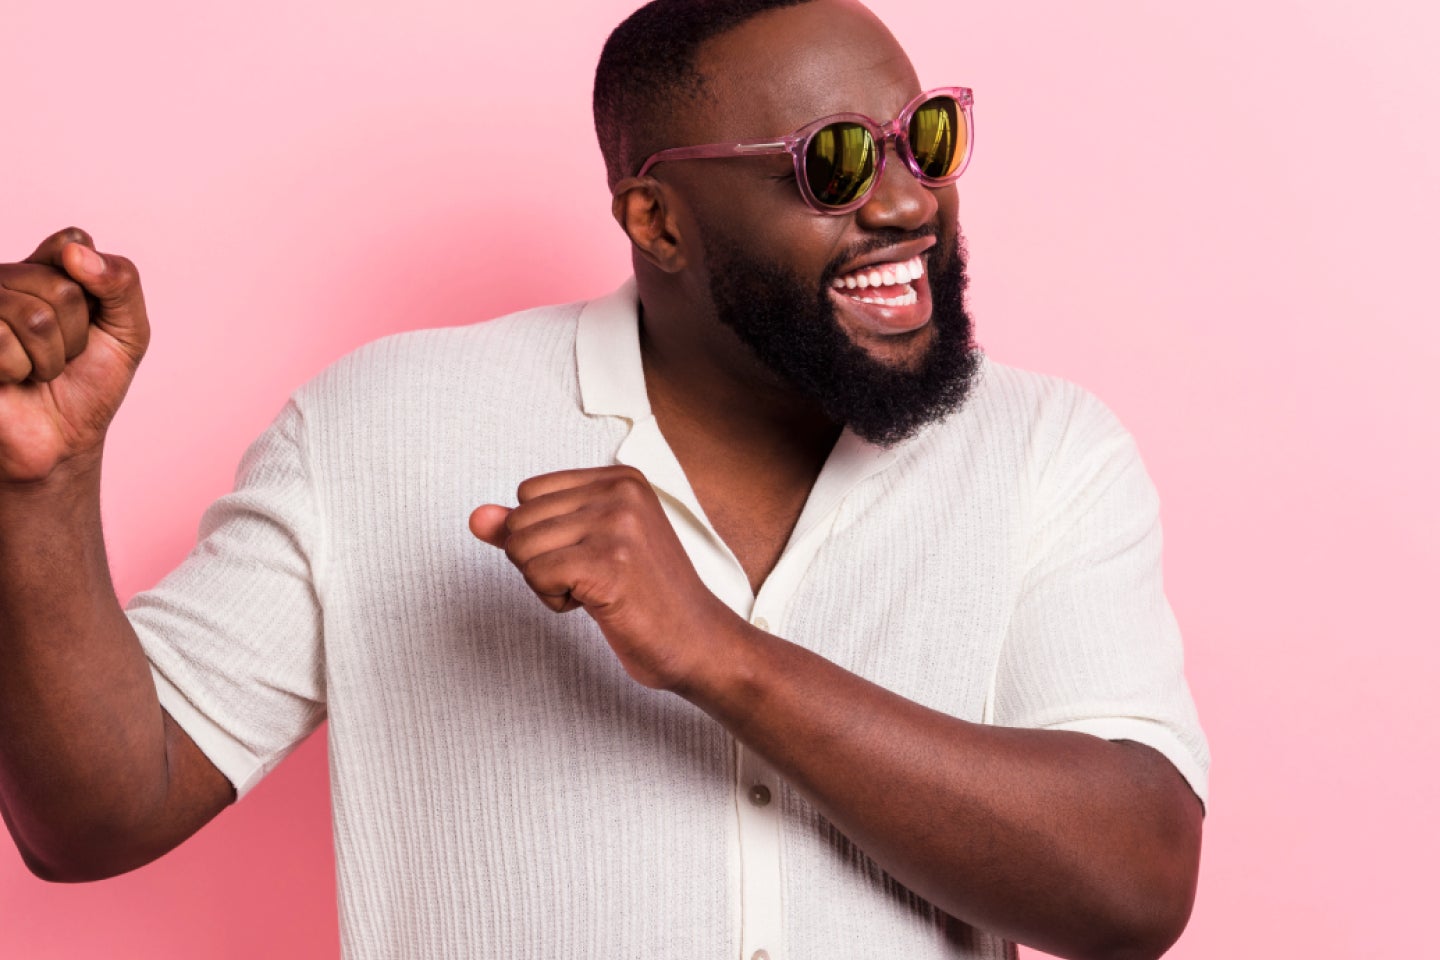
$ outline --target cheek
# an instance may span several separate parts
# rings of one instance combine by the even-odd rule
[[[704,177],[687,171],[685,193],[691,227],[699,238],[723,235],[730,244],[805,277],[817,280],[834,257],[840,253],[848,217],[829,217],[813,212],[802,198],[791,167],[773,169],[764,173],[735,169],[738,165],[719,164]]]
[[[769,165],[752,157],[749,161],[698,160],[687,163],[670,174],[675,188],[703,225],[728,225],[761,222],[772,212],[782,212],[791,200],[803,206],[793,176],[792,167]]]
[[[796,277],[804,287],[818,287],[826,270],[845,248],[847,218],[825,216],[812,212],[797,195],[790,204],[766,203],[750,219],[729,216],[723,229],[731,245],[743,250],[753,259],[770,264]]]

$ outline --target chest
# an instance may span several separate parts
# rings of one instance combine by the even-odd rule
[[[808,485],[795,484],[790,486],[747,484],[736,478],[706,477],[692,482],[696,496],[715,530],[739,562],[747,577],[752,594],[756,594],[777,563],[803,510],[809,490]]]

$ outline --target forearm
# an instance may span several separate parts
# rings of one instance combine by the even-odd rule
[[[1024,730],[968,723],[917,705],[799,647],[736,622],[729,655],[694,684],[680,691],[768,761],[861,848],[902,883],[961,920],[1023,943],[1066,957],[1156,956],[1178,936],[1190,911],[1198,860],[1200,820],[1199,803],[1169,763],[1148,748],[1068,732]]]
[[[115,840],[136,836],[164,804],[167,781],[166,726],[144,655],[115,594],[106,561],[99,506],[99,456],[85,463],[68,462],[45,482],[0,487],[0,729],[0,793],[10,828],[28,861],[56,874],[80,856],[91,861],[108,859]]]

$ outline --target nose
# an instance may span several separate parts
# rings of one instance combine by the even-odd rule
[[[888,153],[881,178],[864,204],[856,210],[857,221],[861,226],[871,229],[891,228],[913,230],[924,226],[932,221],[938,208],[938,202],[932,190],[920,183],[912,174],[898,154],[892,138],[884,145]]]

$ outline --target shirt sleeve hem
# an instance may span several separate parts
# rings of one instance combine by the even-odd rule
[[[265,765],[252,753],[204,714],[151,663],[151,671],[160,704],[186,733],[201,751],[234,786],[238,800],[247,794],[263,777],[266,771]]]
[[[1149,746],[1166,757],[1188,783],[1204,807],[1208,812],[1208,772],[1205,766],[1170,729],[1156,722],[1134,717],[1095,717],[1047,725],[1045,729],[1074,731],[1088,734],[1107,740],[1130,740]]]

